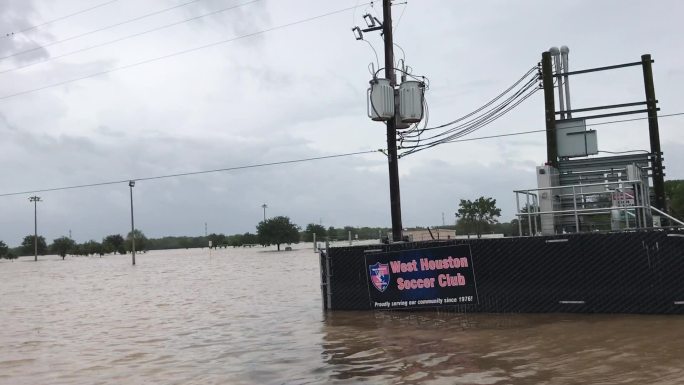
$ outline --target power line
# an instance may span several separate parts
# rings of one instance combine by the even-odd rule
[[[126,65],[72,79],[50,84],[36,88],[2,96],[0,100],[4,100],[15,97],[59,86],[66,84],[115,72],[158,61],[212,47],[259,35],[281,29],[301,24],[319,19],[341,13],[354,9],[360,6],[364,6],[367,4],[363,4],[352,7],[349,7],[285,24],[228,39],[223,40],[188,49],[157,57]]]
[[[403,3],[393,4],[396,5],[404,5],[404,6],[400,15],[396,23],[393,28],[393,30],[396,34],[396,31],[398,28],[401,21],[406,10],[408,1],[406,1]]]
[[[126,183],[128,183],[132,180],[137,181],[155,180],[178,177],[231,171],[297,163],[345,157],[368,154],[385,151],[381,149],[377,150],[370,150],[332,155],[266,163],[257,164],[191,172],[171,174],[157,176],[126,179],[96,183],[76,185],[62,187],[33,190],[0,194],[1,197],[31,194],[94,187]],[[545,132],[545,129],[487,136],[454,140],[447,142],[448,143],[466,142],[499,138]],[[637,118],[618,120],[588,124],[585,126],[592,126],[612,124],[649,119],[647,116],[642,118]],[[658,116],[661,118],[680,116],[684,115],[684,112],[665,114]]]
[[[181,4],[156,11],[130,19],[93,30],[75,35],[70,37],[55,41],[26,50],[5,56],[0,58],[2,60],[52,46],[61,43],[72,40],[92,34],[137,21],[156,15],[163,13],[198,2],[203,0],[192,0]]]
[[[2,38],[7,38],[12,36],[16,34],[22,34],[29,31],[36,29],[49,24],[69,18],[77,15],[82,14],[95,9],[108,5],[119,0],[111,0],[106,2],[105,2],[79,11],[50,20],[44,22],[40,24],[34,25],[23,29],[16,32],[10,32],[5,34]]]
[[[233,171],[247,169],[289,164],[300,163],[312,161],[338,158],[375,153],[381,150],[367,150],[365,151],[354,152],[332,155],[289,160],[256,164],[239,166],[216,169],[190,172],[179,173],[156,176],[143,177],[103,182],[42,189],[18,192],[6,193],[0,194],[1,197],[40,193],[95,187],[118,184],[127,183],[131,181],[148,181],[186,176],[199,175],[213,173]]]
[[[66,57],[74,54],[83,52],[133,38],[189,22],[238,8],[258,2],[263,0],[254,0],[244,3],[235,5],[186,19],[176,22],[157,27],[133,34],[111,40],[63,54],[46,58],[38,61],[15,67],[10,69],[0,71],[0,74],[2,74],[29,67]]]
[[[432,130],[439,129],[447,127],[464,120],[478,113],[491,105],[513,90],[517,86],[530,76],[538,67],[532,67],[522,76],[513,84],[508,88],[482,106],[475,110],[457,119],[450,121],[450,122],[433,127],[426,128],[426,130]]]
[[[537,83],[539,79],[537,74],[531,76],[537,68],[533,67],[511,86],[484,105],[469,114],[445,124],[431,128],[423,128],[414,133],[410,131],[399,135],[401,148],[405,150],[401,155],[402,157],[428,149],[470,134],[488,125],[517,107],[539,90]],[[447,127],[444,131],[431,135],[426,138],[421,137],[424,131]],[[512,90],[521,83],[528,79],[524,84],[511,94]],[[510,94],[499,103],[491,107],[496,101]],[[451,125],[470,118],[466,122],[451,126]]]
[[[478,137],[472,138],[452,140],[444,143],[453,143],[475,141],[480,140],[493,139],[512,136],[527,135],[527,134],[540,133],[546,132],[546,129],[542,129],[538,130],[534,130],[517,132],[512,133]],[[644,117],[640,118],[635,118],[602,122],[583,125],[569,126],[564,128],[571,128],[589,126],[593,126],[613,124],[627,122],[643,120],[649,119],[649,117]],[[679,116],[684,115],[684,112],[678,112],[680,113],[675,113],[659,115],[658,118],[663,118]]]

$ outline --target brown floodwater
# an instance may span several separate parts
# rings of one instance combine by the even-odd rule
[[[40,261],[0,262],[0,384],[325,384],[329,383],[414,384],[684,384],[684,316],[589,315],[539,314],[526,315],[373,312],[324,313],[321,309],[318,258],[310,248],[278,253],[261,249],[192,250],[139,253],[136,267],[130,266],[130,256],[107,256],[100,258],[45,257]]]

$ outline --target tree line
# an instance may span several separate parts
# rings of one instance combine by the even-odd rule
[[[92,240],[80,244],[67,237],[56,238],[49,246],[41,235],[37,239],[38,255],[44,255],[49,252],[61,256],[63,260],[67,254],[83,256],[113,254],[125,254],[131,251],[133,234],[135,234],[136,250],[140,251],[208,247],[210,242],[212,248],[265,246],[276,245],[279,251],[282,244],[293,244],[302,242],[312,242],[315,234],[317,241],[328,241],[347,240],[351,232],[353,240],[362,240],[377,239],[390,232],[390,228],[378,227],[360,227],[346,226],[339,228],[331,226],[327,228],[320,224],[310,223],[303,230],[286,216],[277,216],[260,222],[256,227],[256,234],[249,233],[229,235],[213,233],[206,236],[168,236],[150,240],[139,230],[130,231],[125,238],[119,234],[108,235],[100,242]],[[507,236],[518,236],[519,220],[515,219],[508,223],[498,223],[501,211],[496,205],[496,199],[480,197],[473,201],[461,199],[455,216],[456,220],[455,226],[439,226],[455,230],[457,234],[474,234],[479,237],[485,233],[498,233]],[[665,183],[668,208],[669,213],[677,218],[684,218],[684,180],[672,180]],[[26,235],[18,248],[10,248],[0,239],[0,258],[15,259],[19,256],[34,255],[34,235]],[[530,227],[526,215],[520,219],[524,236],[528,235]],[[538,221],[538,215],[531,219]]]
[[[209,247],[216,248],[265,246],[276,245],[279,251],[282,244],[295,244],[301,242],[312,242],[314,232],[318,241],[347,239],[349,232],[352,232],[354,239],[377,239],[380,234],[385,234],[390,230],[386,228],[358,227],[347,226],[340,228],[330,227],[326,228],[320,225],[311,223],[303,230],[286,216],[278,216],[260,222],[256,227],[256,233],[247,232],[242,234],[227,235],[220,233],[213,233],[206,236],[167,236],[159,238],[147,238],[143,232],[135,229],[135,241],[136,251],[143,252],[151,250],[184,249]],[[68,255],[79,256],[102,256],[106,254],[126,254],[131,252],[132,246],[132,234],[130,231],[125,238],[120,234],[108,235],[100,241],[90,240],[79,244],[69,237],[64,236],[54,239],[49,245],[43,236],[37,236],[37,255],[51,254],[58,255],[63,259]],[[15,259],[19,256],[29,256],[34,254],[34,235],[28,235],[23,238],[21,245],[15,248],[9,248],[4,242],[0,241],[0,258]]]
[[[673,180],[665,182],[665,192],[668,208],[669,213],[674,217],[680,220],[684,220],[684,180]]]
[[[103,238],[101,242],[90,240],[79,244],[69,237],[64,236],[54,239],[52,243],[48,245],[44,237],[40,236],[28,235],[24,237],[20,246],[15,248],[11,249],[2,241],[0,241],[0,258],[15,259],[19,256],[35,255],[36,250],[38,255],[45,255],[49,253],[58,255],[64,259],[67,255],[84,256],[97,255],[101,256],[114,253],[121,254],[125,254],[131,251],[132,245],[132,232],[129,232],[126,238],[119,234],[109,235]],[[136,229],[135,236],[136,250],[146,250],[147,246],[147,239],[141,231]]]

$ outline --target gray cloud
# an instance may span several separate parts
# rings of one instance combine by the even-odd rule
[[[22,64],[49,57],[48,51],[43,48],[36,48],[41,45],[35,41],[53,37],[49,33],[41,31],[30,31],[26,33],[19,32],[30,27],[39,22],[38,14],[35,9],[32,0],[20,1],[11,1],[6,1],[0,2],[0,21],[3,27],[0,38],[0,57],[13,56],[4,60],[18,64]],[[16,55],[25,51],[29,51],[23,54]]]
[[[384,127],[366,118],[365,93],[370,76],[365,65],[375,60],[367,45],[354,41],[349,31],[352,13],[348,12],[231,43],[0,101],[0,163],[3,174],[1,193],[228,167],[385,147]],[[655,57],[656,90],[664,113],[679,112],[683,104],[679,84],[684,57],[678,49],[683,30],[677,16],[682,6],[677,0],[649,4],[633,1],[555,3],[541,0],[513,4],[492,1],[461,3],[428,0],[410,3],[395,34],[415,72],[429,76],[433,85],[428,94],[432,123],[442,123],[471,111],[507,87],[539,59],[540,52],[552,45],[570,44],[573,69],[637,60],[642,53],[651,52]],[[229,233],[253,231],[262,214],[261,203],[269,204],[268,215],[289,215],[298,225],[321,221],[325,226],[363,225],[390,226],[386,159],[378,153],[363,156],[137,183],[135,189],[136,223],[148,236],[203,234],[206,221],[210,231]],[[545,161],[544,134],[450,144],[403,159],[400,163],[404,225],[440,225],[442,211],[450,222],[461,198],[495,197],[504,211],[503,220],[512,220],[515,202],[512,189],[535,187],[534,166]],[[323,2],[300,0],[292,2],[264,1],[203,20],[0,76],[2,96],[210,43],[353,5],[357,1]],[[49,241],[70,231],[78,241],[129,231],[128,186],[124,184],[40,194],[39,230]],[[624,71],[573,82],[575,106],[629,102],[644,98],[639,71]],[[133,2],[35,31],[31,36],[45,42],[154,10],[149,3]],[[238,2],[207,0],[171,13],[49,49],[47,55],[81,47],[220,8]],[[33,212],[26,196],[0,198],[0,239],[14,246],[33,229]],[[485,136],[544,128],[542,97],[537,95],[501,120],[472,135]],[[10,31],[65,13],[59,5],[9,0],[0,4],[0,18]],[[668,178],[684,178],[684,142],[678,118],[662,119],[661,123]],[[601,127],[598,139],[602,149],[621,150],[647,146],[643,122]],[[0,54],[13,51],[23,40],[2,40]],[[381,43],[379,36],[368,36],[379,50]],[[640,27],[645,23],[655,26],[653,32]]]

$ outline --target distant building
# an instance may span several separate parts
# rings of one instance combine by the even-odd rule
[[[425,229],[410,230],[404,231],[404,235],[409,237],[409,241],[420,241],[437,240],[460,239],[477,238],[477,234],[463,235],[457,235],[455,230],[447,229],[434,228],[429,230]],[[489,239],[494,238],[503,238],[505,234],[482,234],[480,238],[485,238]],[[430,233],[430,232],[432,232],[432,237]]]
[[[409,237],[409,241],[425,241],[434,239],[437,240],[441,240],[454,239],[456,236],[456,230],[434,228],[429,230],[426,229],[410,230],[404,232],[404,235]],[[432,232],[432,236],[430,235],[430,231]]]

